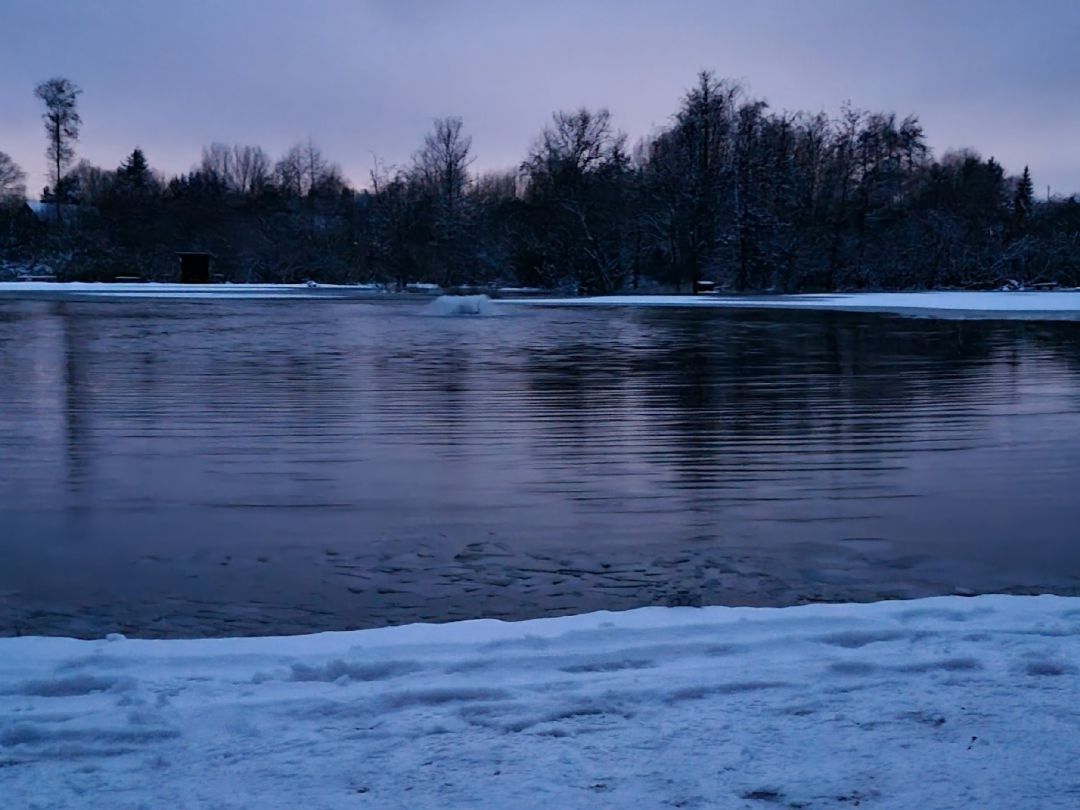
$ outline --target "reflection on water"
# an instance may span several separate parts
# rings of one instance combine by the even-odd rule
[[[500,318],[420,318],[421,304],[333,301],[212,303],[0,301],[0,554],[0,630],[91,633],[116,627],[154,634],[301,630],[477,615],[517,616],[658,602],[785,603],[807,599],[909,595],[953,588],[1074,590],[1080,574],[1079,506],[1073,495],[1080,468],[1080,326],[1073,323],[940,321],[851,314],[659,310],[515,310]]]

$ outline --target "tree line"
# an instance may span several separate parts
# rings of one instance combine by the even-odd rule
[[[705,280],[738,292],[858,289],[981,288],[1049,283],[1080,286],[1080,202],[1077,197],[1037,199],[1029,170],[1010,177],[998,162],[967,149],[933,157],[918,119],[844,107],[839,115],[775,112],[739,85],[702,71],[666,126],[631,145],[604,108],[555,112],[518,167],[502,172],[474,172],[472,143],[460,118],[438,118],[406,166],[374,165],[366,188],[357,191],[311,139],[297,144],[276,160],[256,145],[210,144],[190,173],[165,178],[138,147],[114,170],[75,160],[80,128],[77,85],[63,78],[45,81],[34,90],[43,104],[50,186],[42,194],[45,216],[26,216],[24,172],[0,151],[0,248],[8,261],[45,262],[63,278],[104,280],[131,275],[163,280],[175,277],[177,249],[213,252],[221,278],[239,282],[431,282],[445,287],[509,285],[591,293],[636,289],[692,290]]]

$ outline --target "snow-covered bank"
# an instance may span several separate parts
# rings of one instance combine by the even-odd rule
[[[0,282],[0,298],[171,298],[205,300],[215,299],[278,299],[368,295],[382,291],[381,286],[370,284],[345,285],[307,284],[201,284],[151,283],[27,282]]]
[[[282,638],[160,641],[23,638],[0,640],[0,795],[6,808],[214,808],[679,807],[1072,808],[1080,805],[1080,598],[989,596],[791,608],[652,608],[514,623],[482,621]]]
[[[720,295],[624,295],[560,298],[529,297],[521,298],[507,297],[488,304],[489,308],[509,304],[526,306],[716,308],[830,310],[861,312],[881,312],[939,317],[984,318],[1016,318],[1037,320],[1080,319],[1080,290],[1045,292],[931,292],[724,296]],[[316,284],[219,284],[30,282],[0,282],[0,299],[37,298],[60,299],[121,299],[134,298],[207,300],[341,298],[386,295],[388,291],[376,284],[338,285]]]
[[[1080,291],[1038,292],[929,292],[779,295],[775,296],[666,295],[606,296],[597,297],[512,299],[504,302],[531,306],[650,307],[694,307],[713,308],[838,310],[862,312],[878,312],[945,317],[1020,318],[1035,319],[1080,319]]]

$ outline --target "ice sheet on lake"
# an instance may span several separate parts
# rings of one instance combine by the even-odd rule
[[[679,295],[621,295],[573,298],[551,298],[515,299],[505,302],[532,306],[647,307],[696,307],[711,308],[837,310],[932,315],[952,317],[1016,317],[1036,319],[1080,318],[1080,291],[1010,292],[916,292],[892,293],[812,294],[767,296]]]
[[[697,807],[1074,808],[1080,804],[1080,674],[1080,598],[990,596],[791,608],[654,608],[511,623],[488,620],[283,638],[159,641],[17,638],[0,640],[0,794],[8,807],[75,808],[355,808],[592,808]]]

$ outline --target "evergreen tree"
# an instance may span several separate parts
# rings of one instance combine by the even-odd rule
[[[117,171],[117,176],[133,189],[139,191],[146,189],[151,183],[152,177],[148,163],[142,150],[136,147],[131,154],[120,166]]]
[[[1034,205],[1034,188],[1028,165],[1025,166],[1014,193],[1012,204],[1011,235],[1013,239],[1018,238],[1025,232]]]

